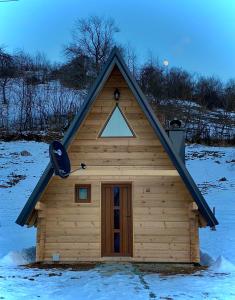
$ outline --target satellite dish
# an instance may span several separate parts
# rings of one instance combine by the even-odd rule
[[[61,178],[65,178],[69,176],[71,170],[70,161],[67,153],[64,147],[61,143],[57,141],[53,141],[50,145],[49,148],[50,160],[54,169],[55,175],[57,175],[61,177]]]
[[[55,174],[56,175],[61,177],[62,178],[66,178],[72,173],[78,170],[82,169],[86,169],[86,165],[85,163],[81,163],[79,168],[75,169],[76,170],[71,171],[71,167],[69,158],[66,150],[62,144],[58,141],[54,141],[50,144],[49,148],[49,152],[50,160],[54,170]]]

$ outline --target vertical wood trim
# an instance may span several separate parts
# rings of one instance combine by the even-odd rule
[[[130,256],[132,256],[132,220],[131,201],[131,186],[124,186],[122,189],[122,207],[123,205],[122,216],[123,220],[122,221],[122,228],[123,246],[123,255]]]
[[[111,242],[109,238],[108,238],[110,235],[110,226],[106,226],[106,224],[110,224],[110,220],[111,218],[110,213],[111,209],[110,204],[111,204],[109,200],[110,196],[110,191],[112,190],[108,187],[103,187],[102,185],[102,189],[101,208],[101,240],[102,256],[106,256],[108,251],[109,253],[111,250]]]
[[[37,239],[36,256],[36,261],[39,262],[43,261],[44,259],[45,244],[46,230],[46,222],[45,217],[41,211],[38,212],[38,217],[37,234]]]
[[[40,234],[41,228],[40,219],[38,218],[37,226],[36,241],[36,262],[39,262],[40,260]]]
[[[196,263],[200,262],[199,239],[199,231],[198,233],[199,227],[198,216],[198,212],[194,211],[192,211],[191,206],[190,204],[189,206],[189,223],[190,231],[189,229],[190,241],[190,262],[194,262]]]
[[[128,239],[127,237],[128,243],[128,252],[129,256],[133,256],[133,221],[132,204],[132,185],[130,185],[130,186],[127,190],[128,196],[127,194],[128,200],[127,205],[128,203],[127,212],[127,227]]]
[[[128,231],[127,224],[126,216],[127,212],[127,203],[128,199],[126,196],[126,191],[125,187],[120,187],[120,239],[121,237],[120,244],[120,255],[122,256],[126,254],[127,252],[127,229]]]
[[[195,215],[195,251],[193,261],[196,262],[200,262],[200,257],[199,240],[199,216],[197,212]]]
[[[101,256],[104,256],[105,254],[105,248],[104,246],[105,242],[105,238],[104,234],[105,230],[105,225],[103,221],[105,217],[104,212],[104,190],[102,184],[101,187],[101,240],[100,238],[101,244]]]

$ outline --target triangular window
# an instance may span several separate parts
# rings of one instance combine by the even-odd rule
[[[135,136],[132,130],[128,124],[127,121],[124,116],[120,109],[117,105],[111,114],[104,127],[100,135],[100,137],[133,137]]]

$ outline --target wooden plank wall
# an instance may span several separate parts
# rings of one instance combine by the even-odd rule
[[[164,169],[175,169],[168,158],[153,130],[126,83],[117,69],[115,68],[105,86],[96,100],[89,114],[78,133],[69,150],[70,158],[74,167],[78,166],[80,161],[86,161],[89,166],[137,166],[147,166]],[[136,135],[136,138],[97,138],[103,127],[105,122],[115,106],[115,102],[113,99],[113,92],[117,86],[120,90],[121,94],[119,104],[129,123]]]
[[[72,169],[78,167],[81,162],[86,162],[89,168],[103,169],[108,168],[113,171],[112,175],[94,175],[86,176],[77,174],[64,180],[53,177],[40,201],[45,204],[45,208],[38,223],[38,232],[37,255],[39,261],[51,261],[53,253],[60,253],[61,260],[65,262],[106,260],[101,257],[101,183],[110,181],[125,182],[131,182],[133,190],[133,257],[129,260],[142,261],[187,262],[198,261],[198,246],[196,214],[189,210],[192,199],[179,176],[139,176],[115,175],[115,169],[146,170],[171,170],[175,169],[164,150],[145,116],[121,75],[118,69],[114,69],[109,79],[93,105],[90,112],[77,134],[69,149],[69,154],[72,164]],[[113,92],[117,86],[121,91],[120,106],[136,135],[136,138],[98,138],[99,134],[106,120],[114,107]],[[91,203],[85,204],[74,203],[74,185],[76,184],[87,183],[92,185],[91,192]]]

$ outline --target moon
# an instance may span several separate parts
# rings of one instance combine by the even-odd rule
[[[169,61],[166,59],[163,60],[163,65],[167,67],[169,65]]]

